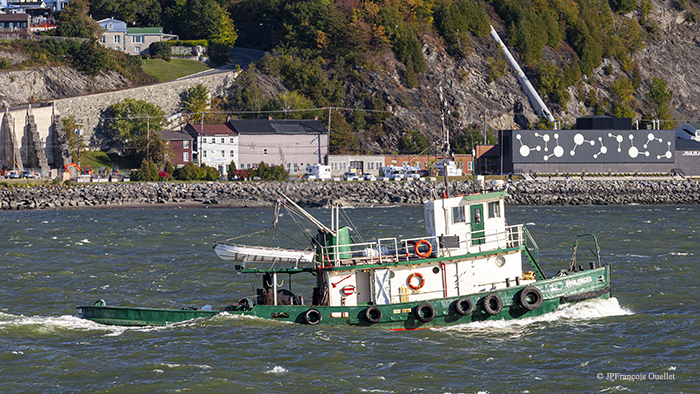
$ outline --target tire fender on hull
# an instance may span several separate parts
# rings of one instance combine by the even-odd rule
[[[423,323],[427,323],[433,320],[435,316],[435,309],[431,304],[427,302],[423,302],[414,308],[414,313],[417,319]]]
[[[491,316],[495,316],[501,312],[503,306],[501,298],[496,294],[488,294],[481,299],[482,308],[485,313]]]
[[[532,311],[538,308],[542,305],[543,300],[543,296],[540,290],[532,286],[525,286],[519,293],[519,302],[522,307],[528,311]]]
[[[312,308],[303,313],[302,317],[305,324],[312,325],[316,325],[318,324],[322,321],[322,317],[321,312],[314,308]]]
[[[469,298],[465,297],[461,297],[453,303],[454,309],[457,314],[461,316],[465,316],[469,314],[473,311],[474,304]]]

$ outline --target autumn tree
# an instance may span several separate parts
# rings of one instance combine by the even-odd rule
[[[126,154],[139,162],[145,159],[160,165],[169,159],[169,146],[156,135],[152,131],[161,130],[165,121],[164,112],[160,107],[144,100],[138,100],[127,98],[120,102],[112,105],[108,109],[109,118],[106,122],[105,127],[114,144],[125,150]]]

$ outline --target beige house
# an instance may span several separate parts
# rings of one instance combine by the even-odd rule
[[[162,27],[128,28],[126,22],[121,21],[111,18],[97,21],[104,31],[99,42],[107,48],[123,52],[132,55],[144,55],[149,53],[149,47],[151,43],[173,40],[177,40],[179,36],[170,34],[164,34]]]

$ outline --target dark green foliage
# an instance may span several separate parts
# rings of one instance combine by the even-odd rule
[[[426,136],[422,134],[412,130],[408,130],[400,139],[398,145],[399,152],[402,154],[418,154],[423,153],[427,149],[429,145]]]
[[[569,86],[565,82],[564,74],[561,69],[549,63],[542,62],[539,63],[536,71],[538,88],[539,87],[540,94],[549,96],[549,98],[558,103],[561,107],[565,109],[567,103],[570,99],[570,95],[566,89]]]
[[[489,83],[494,81],[501,77],[506,73],[508,69],[505,60],[499,56],[498,58],[488,57],[487,60],[487,64],[489,71],[489,75],[487,79]]]
[[[448,45],[448,51],[453,53],[470,54],[472,40],[469,34],[469,32],[478,37],[486,37],[490,30],[488,18],[485,11],[483,3],[473,0],[445,0],[438,3],[434,15],[435,26]]]
[[[172,175],[174,171],[174,168],[169,160],[168,160],[165,165],[164,167],[164,171],[167,173]]]
[[[651,108],[656,118],[666,120],[670,120],[671,118],[670,110],[668,104],[672,96],[671,92],[667,87],[666,83],[662,78],[653,77],[649,87],[649,93],[646,94],[646,98],[650,103]]]
[[[109,62],[109,54],[107,49],[93,41],[85,41],[80,45],[72,59],[74,67],[85,74],[93,76],[106,69]]]
[[[158,59],[162,59],[170,62],[171,56],[171,45],[167,42],[154,42],[149,45],[149,53],[152,58]]]
[[[635,113],[633,106],[633,99],[632,95],[634,92],[634,88],[631,82],[626,78],[622,77],[614,82],[611,87],[612,103],[612,114],[616,117],[634,117]]]
[[[455,153],[460,154],[471,154],[476,144],[481,146],[484,142],[484,136],[481,127],[468,126],[468,128],[459,132],[455,133],[452,139],[452,147]],[[487,131],[486,140],[487,144],[495,144],[495,139],[493,133]]]
[[[621,14],[625,14],[630,12],[637,8],[637,0],[608,0],[610,4],[613,9],[617,10],[617,12]]]
[[[209,44],[208,49],[208,54],[210,62],[215,66],[221,66],[230,63],[230,53],[232,48],[233,47],[225,43],[219,42],[214,42]]]
[[[191,162],[189,162],[183,167],[175,169],[173,176],[175,179],[188,181],[203,180],[210,181],[214,181],[218,180],[220,175],[217,169],[212,167],[209,167],[203,164],[201,167],[198,167]]]
[[[88,0],[74,0],[67,4],[63,11],[58,14],[58,22],[56,32],[57,36],[87,38],[95,40],[101,35],[102,29],[96,21],[89,16],[89,10],[90,4]]]
[[[6,58],[2,57],[4,58],[0,58],[0,69],[6,69],[10,67],[10,63],[9,62]]]
[[[237,170],[237,168],[235,163],[236,162],[232,160],[229,164],[228,167],[227,172],[229,175],[229,180],[232,180],[233,174],[235,174]]]
[[[131,25],[143,27],[161,26],[161,15],[162,13],[161,2],[157,0],[103,0],[99,1],[93,1],[90,8],[90,12],[94,19],[98,20],[112,17],[119,20],[124,21]]]
[[[284,181],[288,180],[288,174],[284,167],[280,165],[276,166],[268,166],[265,162],[260,162],[257,169],[248,170],[249,177],[258,177],[265,181]]]
[[[155,163],[151,162],[152,161],[143,160],[139,171],[133,173],[134,180],[144,182],[154,182],[159,180],[158,173],[158,169]]]

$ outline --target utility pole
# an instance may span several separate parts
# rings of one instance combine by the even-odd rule
[[[445,198],[449,198],[450,194],[449,192],[448,171],[448,164],[447,157],[449,153],[450,148],[448,131],[445,125],[445,109],[446,103],[443,98],[442,87],[439,87],[439,95],[441,106],[441,125],[443,137],[443,147],[442,151],[443,155],[443,166],[445,186]]]
[[[147,153],[146,160],[149,161],[150,161],[149,153],[150,137],[150,116],[147,116]]]

